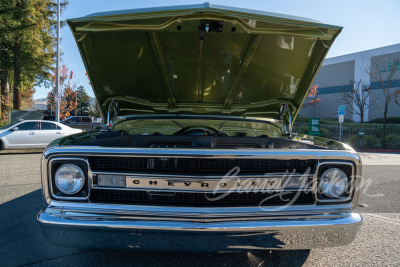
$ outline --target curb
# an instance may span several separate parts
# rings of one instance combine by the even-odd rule
[[[400,150],[396,150],[384,149],[354,149],[358,152],[364,152],[381,153],[400,153]]]
[[[2,150],[0,151],[0,155],[5,154],[20,154],[37,153],[42,153],[44,149],[26,149],[24,150]]]

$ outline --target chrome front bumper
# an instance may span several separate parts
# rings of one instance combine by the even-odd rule
[[[38,214],[38,219],[43,228],[48,241],[54,244],[62,246],[106,249],[131,249],[136,250],[201,252],[228,251],[269,250],[282,249],[308,249],[320,247],[345,246],[353,241],[362,223],[362,218],[359,214],[355,213],[330,218],[323,215],[313,215],[306,219],[281,219],[211,222],[168,221],[137,219],[130,219],[126,217],[114,218],[109,218],[98,215],[92,216],[82,213],[68,214],[54,214],[47,210]]]
[[[307,249],[321,247],[344,246],[353,241],[362,223],[361,215],[351,212],[358,202],[358,191],[354,191],[351,202],[341,203],[332,203],[270,207],[219,207],[214,208],[161,206],[123,205],[104,203],[94,203],[84,199],[67,199],[54,196],[50,185],[49,162],[54,158],[86,159],[91,156],[140,156],[159,157],[166,156],[182,157],[225,158],[317,159],[322,162],[333,161],[354,163],[356,173],[355,188],[359,185],[361,178],[361,161],[357,154],[347,151],[325,150],[240,150],[214,149],[210,150],[192,149],[152,149],[85,147],[66,147],[51,148],[45,151],[42,158],[42,175],[43,197],[48,208],[37,215],[49,242],[62,246],[92,248],[129,249],[159,251],[189,251],[194,252],[267,250],[276,249]],[[91,170],[88,171],[88,190],[92,190],[93,180]]]

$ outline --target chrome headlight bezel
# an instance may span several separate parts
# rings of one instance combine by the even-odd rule
[[[79,201],[88,199],[89,191],[90,191],[89,186],[90,183],[89,178],[89,166],[87,160],[83,159],[77,159],[59,158],[50,160],[49,165],[49,171],[50,193],[51,197],[57,200],[75,200]],[[56,173],[62,166],[66,165],[70,165],[70,164],[78,166],[82,170],[84,177],[84,181],[83,185],[77,193],[71,194],[67,194],[61,191],[57,186],[55,178],[56,177]]]
[[[355,167],[353,163],[347,162],[321,162],[318,166],[317,171],[315,176],[316,188],[316,197],[317,203],[344,203],[351,202],[354,195],[354,183]],[[346,175],[347,179],[347,187],[345,191],[342,195],[335,197],[331,196],[325,192],[321,189],[321,184],[324,174],[331,169],[338,169]]]

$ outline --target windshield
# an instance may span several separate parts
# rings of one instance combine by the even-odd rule
[[[192,117],[187,118],[175,117],[163,117],[152,118],[149,116],[146,118],[137,118],[119,122],[114,128],[114,130],[123,130],[127,132],[131,135],[178,135],[183,132],[187,132],[196,129],[205,131],[211,134],[221,133],[230,136],[242,136],[245,132],[245,136],[254,137],[265,135],[272,137],[280,137],[282,133],[281,129],[275,125],[268,122],[246,119],[231,120],[224,118],[220,118],[200,117],[196,118]]]
[[[20,122],[13,122],[15,123],[8,124],[0,127],[0,130],[4,130],[9,128],[17,124],[18,123]]]

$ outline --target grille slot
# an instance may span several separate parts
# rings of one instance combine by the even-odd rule
[[[296,205],[303,204],[314,204],[314,195],[310,192],[290,192],[281,196],[277,195],[277,196],[271,197],[271,196],[278,193],[264,193],[258,192],[242,193],[234,192],[218,200],[212,201],[206,198],[215,198],[222,194],[202,193],[183,192],[165,193],[166,192],[148,191],[122,190],[98,189],[92,189],[90,198],[91,202],[102,202],[128,204],[152,204],[163,205],[190,206],[215,207],[216,206],[240,206],[259,205],[261,201],[269,197],[271,198],[264,202],[263,202],[262,206],[274,205],[284,205],[289,204],[289,201],[294,199],[296,200],[292,203]]]
[[[265,159],[239,159],[185,158],[164,157],[160,158],[156,157],[97,157],[90,157],[89,160],[92,171],[117,172],[151,172],[153,173],[162,172],[166,174],[176,173],[183,174],[226,174],[235,167],[240,167],[240,174],[261,174],[278,172],[283,173],[287,171],[303,174],[308,170],[313,174],[316,168],[317,160],[303,160],[293,159],[287,160]]]

